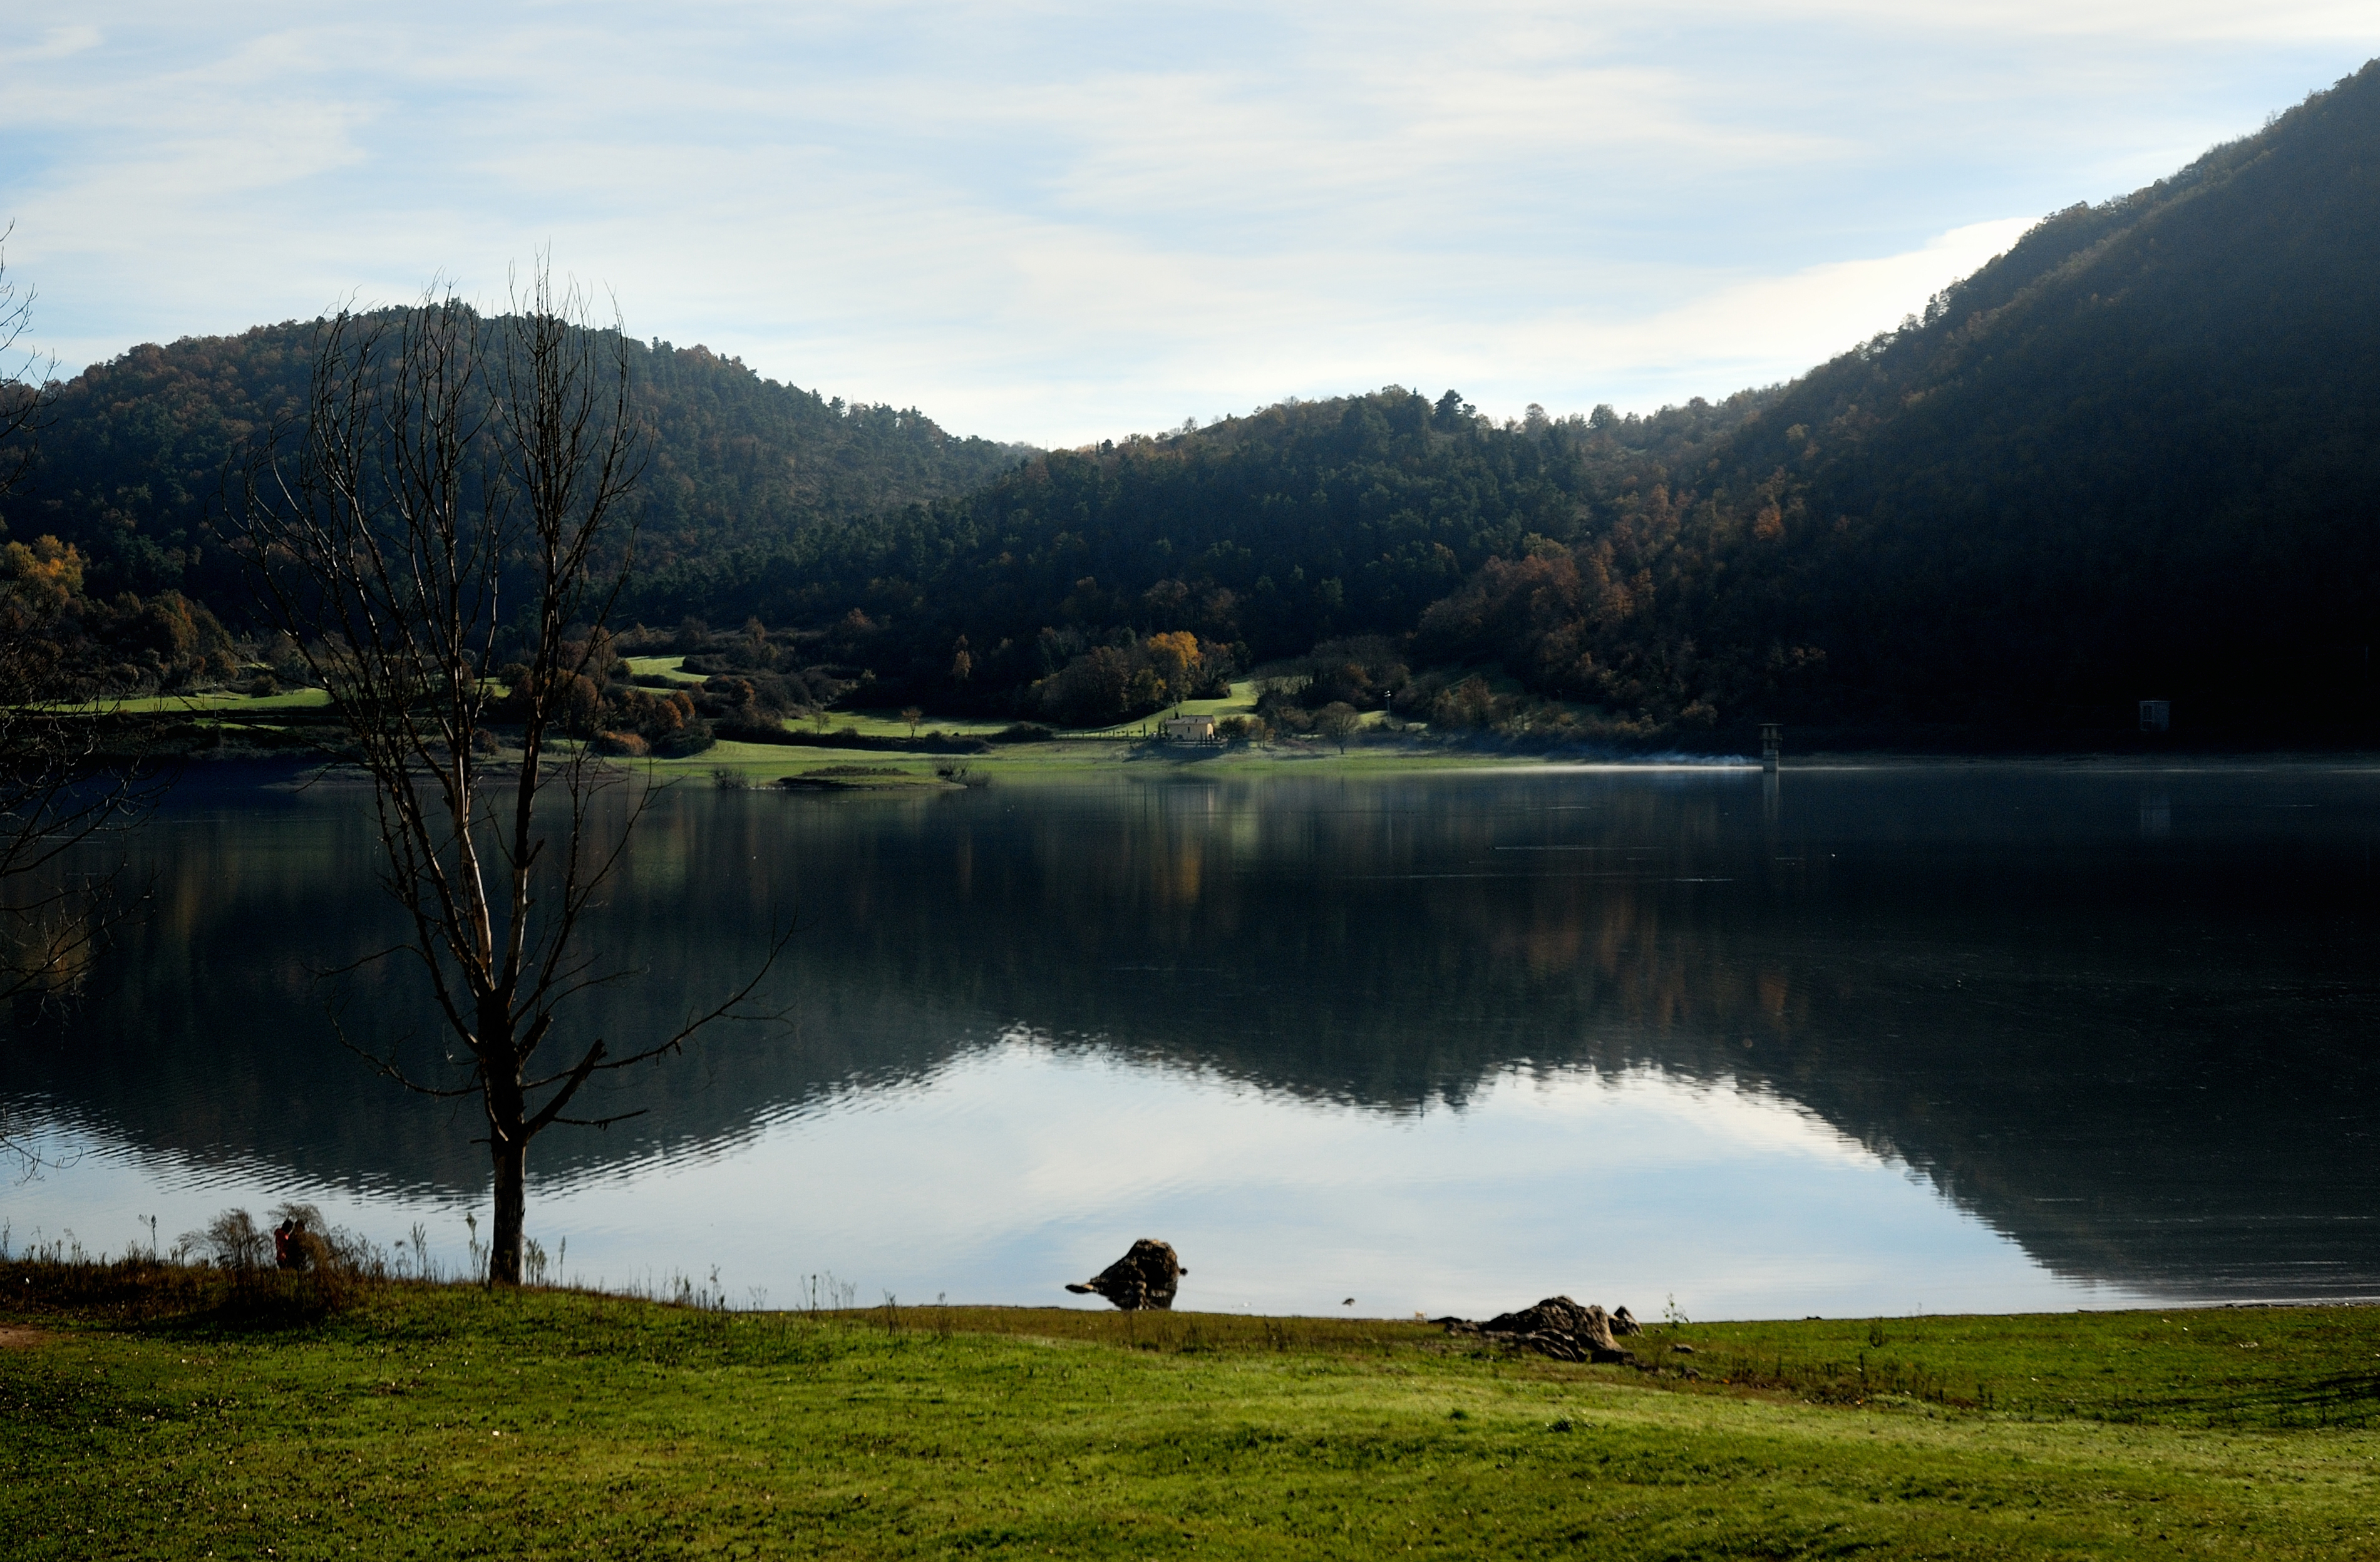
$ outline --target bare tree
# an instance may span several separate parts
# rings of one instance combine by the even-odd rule
[[[620,1120],[570,1113],[594,1076],[674,1054],[704,1025],[740,1012],[765,974],[670,1031],[618,1048],[601,1035],[565,1040],[572,1000],[626,975],[588,946],[586,919],[652,793],[565,739],[571,706],[607,672],[605,622],[628,568],[627,502],[641,468],[625,338],[591,328],[576,287],[558,292],[542,260],[506,316],[490,321],[448,292],[407,309],[341,313],[322,327],[303,425],[252,461],[246,480],[244,539],[273,617],[298,643],[340,713],[356,759],[372,780],[385,890],[408,915],[411,937],[393,951],[419,963],[469,1077],[456,1085],[409,1079],[388,1052],[359,1047],[387,1075],[428,1095],[479,1097],[487,1122],[494,1199],[489,1280],[517,1285],[522,1274],[528,1145],[546,1127]],[[498,768],[473,742],[499,706],[521,727],[519,763]],[[492,682],[506,633],[527,635],[506,689]]]
[[[4,248],[0,249],[0,497],[5,497],[28,468],[35,450],[30,436],[37,430],[48,412],[52,398],[49,392],[56,359],[22,345],[30,328],[34,290],[6,281]],[[14,229],[0,227],[0,247],[4,247]]]

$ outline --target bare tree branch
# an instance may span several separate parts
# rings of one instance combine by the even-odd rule
[[[327,1013],[335,1037],[341,1046],[368,1063],[374,1072],[409,1090],[435,1098],[456,1099],[476,1096],[480,1089],[476,1083],[457,1087],[438,1087],[415,1081],[396,1065],[394,1052],[383,1055],[356,1042],[347,1035],[340,1012],[334,1006]]]
[[[30,329],[35,290],[6,280],[5,244],[13,232],[12,224],[0,230],[0,495],[5,495],[28,469],[35,453],[34,437],[46,421],[53,401],[55,357],[21,345]]]

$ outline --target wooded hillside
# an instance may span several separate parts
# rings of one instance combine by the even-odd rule
[[[292,321],[232,335],[140,346],[59,386],[27,474],[0,507],[8,537],[30,543],[45,533],[75,547],[85,561],[93,595],[180,589],[204,598],[236,619],[245,587],[210,527],[221,515],[225,471],[242,452],[299,409],[319,324]],[[804,530],[972,489],[1014,463],[1026,452],[980,439],[953,437],[915,408],[856,405],[762,379],[736,359],[659,342],[625,344],[638,412],[650,426],[638,542],[640,570],[664,575],[754,544],[776,545]]]
[[[1732,438],[1722,453],[1712,543],[1732,569],[1681,583],[1677,626],[1715,642],[1803,641],[1825,649],[1828,670],[1803,713],[2029,724],[2086,721],[2143,697],[2172,698],[2185,724],[2293,731],[2371,718],[2370,648],[2380,635],[2380,65],[2370,66],[2244,140],[2217,148],[2173,176],[2119,200],[2058,212],[1912,322],[1805,376]]]

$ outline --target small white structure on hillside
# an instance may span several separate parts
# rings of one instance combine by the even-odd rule
[[[1167,742],[1197,743],[1213,743],[1217,735],[1214,718],[1208,715],[1170,717],[1160,723],[1161,735]]]

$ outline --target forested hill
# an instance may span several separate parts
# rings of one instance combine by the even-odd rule
[[[1388,638],[1357,653],[1376,664],[1356,703],[1379,704],[1386,674],[1427,608],[1495,560],[1564,543],[1609,548],[1613,571],[1643,568],[1629,540],[1640,525],[1666,526],[1670,506],[1657,479],[1670,466],[1690,466],[1761,401],[1754,393],[1637,417],[1530,418],[1498,427],[1450,392],[1436,401],[1394,386],[1365,396],[1281,405],[1196,431],[1039,455],[973,494],[715,561],[710,571],[644,581],[637,601],[647,616],[666,622],[679,611],[838,624],[838,651],[876,672],[884,697],[1084,720],[1114,719],[1163,696],[1037,704],[1030,686],[1105,648],[1121,653],[1127,675],[1142,664],[1137,642],[1155,634],[1192,634],[1240,668],[1305,654],[1319,641]],[[1674,708],[1667,684],[1616,691],[1614,704]]]
[[[237,334],[140,346],[60,386],[28,475],[0,503],[9,539],[28,542],[50,534],[79,550],[92,596],[182,590],[234,615],[245,594],[232,560],[207,529],[219,514],[225,470],[239,450],[302,402],[319,324],[290,321]],[[1028,452],[977,438],[953,438],[917,410],[852,404],[762,379],[738,360],[659,342],[625,344],[639,413],[650,425],[638,555],[647,570],[672,571],[687,559],[975,489]]]
[[[1912,321],[1804,377],[1731,439],[1722,453],[1709,545],[1727,574],[1682,572],[1670,628],[1713,643],[1810,645],[1827,657],[1804,709],[1874,719],[2088,725],[2143,697],[2171,698],[2185,727],[2304,731],[2372,719],[2369,654],[2380,634],[2380,62],[2131,197],[2058,213]]]

